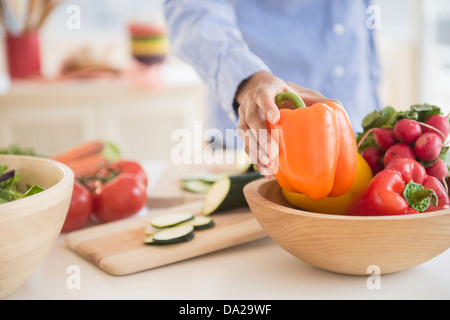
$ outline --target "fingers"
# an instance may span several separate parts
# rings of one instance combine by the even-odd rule
[[[270,123],[275,124],[279,121],[280,113],[278,108],[274,101],[274,97],[276,96],[277,92],[272,89],[264,87],[259,87],[261,88],[256,89],[253,96],[254,102],[257,106],[261,112]]]
[[[251,160],[266,177],[271,177],[273,174],[273,168],[277,165],[278,157],[278,145],[276,141],[270,134],[266,122],[267,121],[273,124],[279,123],[280,115],[280,111],[275,102],[275,98],[278,93],[289,90],[288,84],[280,79],[270,74],[265,74],[262,76],[253,78],[249,81],[256,79],[256,83],[246,86],[251,88],[241,95],[241,104],[238,110],[239,114],[239,119],[238,128],[240,131],[240,135],[244,142],[247,154],[249,154]]]
[[[248,107],[245,115],[239,118],[245,120],[245,126],[252,129],[259,148],[261,152],[265,152],[265,155],[271,158],[277,157],[278,153],[278,146],[274,140],[270,136],[269,131],[265,122],[265,117],[263,116],[263,112],[255,102],[252,102],[253,105]]]
[[[252,162],[265,177],[269,178],[273,178],[273,169],[278,159],[278,145],[269,133],[264,121],[264,118],[257,107],[253,107],[247,115],[241,110],[238,125],[238,131],[240,138],[244,141],[245,151],[249,156]]]

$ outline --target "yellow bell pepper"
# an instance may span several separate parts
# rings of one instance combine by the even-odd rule
[[[344,215],[348,206],[351,202],[368,184],[373,177],[373,175],[369,165],[360,154],[358,154],[357,173],[352,185],[346,193],[337,197],[326,197],[320,200],[316,201],[310,199],[304,194],[290,192],[282,188],[282,192],[286,200],[291,204],[300,209],[308,211],[327,214]]]

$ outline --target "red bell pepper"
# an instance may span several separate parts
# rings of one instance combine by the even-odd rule
[[[450,204],[450,200],[442,184],[426,174],[426,171],[420,163],[414,160],[406,158],[396,158],[382,171],[375,176],[366,188],[356,197],[347,210],[347,215],[356,216],[383,216],[413,214],[432,211]]]

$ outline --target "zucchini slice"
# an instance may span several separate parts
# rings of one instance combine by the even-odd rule
[[[181,179],[182,182],[193,181],[200,181],[211,184],[222,178],[226,177],[227,176],[231,174],[229,173],[224,172],[216,173],[218,172],[214,172],[200,171],[202,172],[198,172],[188,173],[182,176]]]
[[[245,185],[255,180],[264,177],[258,172],[248,172],[243,174],[226,177],[215,182],[208,191],[203,202],[202,214],[207,216],[217,212],[221,212],[237,208],[248,206],[243,191]]]
[[[246,152],[243,149],[238,151],[236,159],[235,167],[238,173],[240,174],[245,173],[251,171],[255,171],[254,166],[251,161],[250,158]]]
[[[194,218],[194,215],[191,213],[176,213],[172,214],[168,214],[159,216],[154,218],[149,221],[150,225],[156,228],[165,228],[172,227],[179,224],[190,220]]]
[[[147,244],[152,244],[154,243],[153,239],[153,235],[151,234],[147,234],[145,238],[144,239],[144,243]]]
[[[161,245],[172,244],[190,241],[194,238],[194,227],[190,225],[182,225],[163,229],[157,232],[150,236],[148,236],[144,239],[144,243],[149,244]]]
[[[192,225],[194,228],[194,230],[203,230],[211,228],[215,226],[215,224],[213,220],[210,217],[197,215],[191,220],[186,222],[186,224]]]
[[[211,186],[211,184],[203,181],[201,180],[185,180],[187,181],[182,181],[182,185],[185,190],[195,193],[202,194],[208,193],[207,192]]]

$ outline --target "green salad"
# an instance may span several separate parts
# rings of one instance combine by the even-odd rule
[[[0,204],[5,203],[27,197],[39,193],[45,189],[37,185],[27,186],[27,191],[23,193],[18,190],[17,184],[21,178],[20,174],[16,173],[15,170],[8,170],[8,166],[0,163]]]

